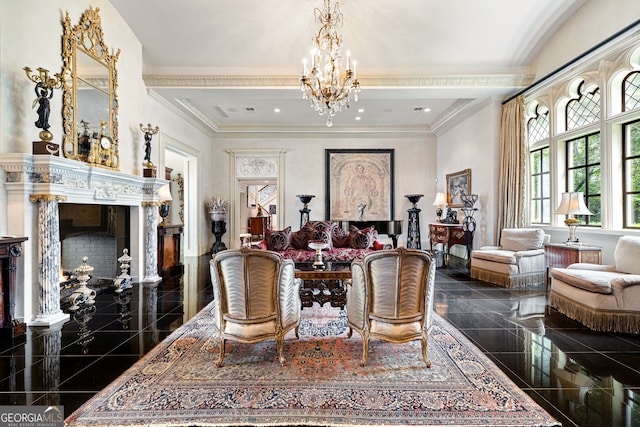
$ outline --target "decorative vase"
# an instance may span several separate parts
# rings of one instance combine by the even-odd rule
[[[210,211],[211,219],[213,221],[225,221],[226,217],[226,212],[224,211]]]

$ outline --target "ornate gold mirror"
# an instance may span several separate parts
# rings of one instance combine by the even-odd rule
[[[116,63],[121,50],[109,54],[109,48],[104,44],[99,8],[86,10],[78,24],[72,27],[68,11],[63,22],[64,31],[62,52],[63,62],[63,123],[64,133],[62,149],[65,157],[86,162],[92,165],[115,169],[119,169],[118,132],[118,124],[117,120],[118,104],[116,91],[117,87],[117,76]]]

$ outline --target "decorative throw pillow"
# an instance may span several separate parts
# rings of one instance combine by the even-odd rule
[[[301,250],[307,250],[308,240],[309,242],[308,231],[304,228],[292,233],[290,237],[290,241],[291,245],[294,249]]]
[[[267,250],[278,251],[283,251],[287,249],[290,245],[291,233],[291,227],[289,226],[282,230],[273,230],[267,229],[265,232],[265,239],[267,246]]]
[[[349,247],[349,234],[341,227],[338,226],[333,229],[332,234],[332,243],[333,247],[338,248]]]
[[[356,249],[368,249],[373,247],[375,227],[371,226],[361,230],[354,226],[350,226],[350,247]]]
[[[312,240],[325,242],[329,245],[328,249],[332,249],[332,232],[335,227],[337,227],[337,223],[330,221],[308,221],[303,228],[307,231],[308,242]]]

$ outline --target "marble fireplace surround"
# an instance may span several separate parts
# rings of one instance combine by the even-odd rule
[[[157,270],[157,247],[158,199],[157,190],[169,181],[157,178],[145,178],[107,169],[89,166],[81,162],[60,157],[44,155],[33,155],[17,153],[0,155],[0,168],[3,172],[1,178],[6,192],[7,233],[16,236],[26,236],[30,239],[23,243],[22,267],[18,272],[16,303],[14,316],[32,326],[50,326],[70,318],[60,310],[60,291],[59,282],[60,262],[59,203],[121,205],[130,207],[130,243],[129,254],[133,258],[130,273],[134,281],[145,283],[156,283],[160,281]]]

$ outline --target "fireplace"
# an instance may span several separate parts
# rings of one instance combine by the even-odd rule
[[[129,236],[130,222],[130,206],[80,204],[60,203],[59,208],[61,250],[61,270],[73,272],[75,268],[81,264],[84,256],[88,257],[88,264],[94,268],[92,275],[95,279],[114,279],[121,273],[116,259],[123,255],[123,250],[130,248],[130,240]]]
[[[23,285],[17,290],[15,316],[31,326],[49,326],[69,319],[60,309],[60,271],[63,264],[65,268],[74,269],[82,263],[82,255],[90,256],[89,265],[98,264],[99,258],[112,257],[113,268],[103,270],[105,275],[115,277],[119,274],[117,259],[122,253],[122,248],[127,247],[132,258],[130,273],[134,281],[145,283],[156,283],[160,281],[157,269],[158,188],[167,183],[165,179],[149,178],[91,166],[81,162],[54,156],[17,153],[0,155],[0,170],[5,171],[2,176],[9,215],[7,221],[7,234],[29,237],[23,246],[22,269],[17,281]],[[107,218],[113,214],[124,222],[123,231],[113,231],[117,236],[108,255],[77,254],[72,256],[73,260],[63,261],[63,245],[80,230],[94,234],[90,244],[96,243],[98,236],[109,235],[110,231],[103,229],[103,211]],[[96,215],[88,215],[80,221],[79,227],[70,227],[65,217],[67,209],[100,212],[98,222]]]

